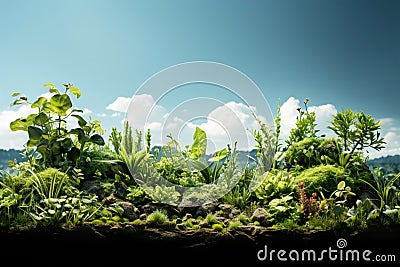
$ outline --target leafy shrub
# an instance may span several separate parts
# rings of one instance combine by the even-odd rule
[[[38,97],[33,103],[29,102],[27,96],[21,96],[20,93],[14,93],[12,97],[18,97],[11,105],[28,105],[32,108],[37,109],[37,113],[30,114],[25,118],[18,118],[10,123],[10,129],[13,131],[24,131],[28,133],[28,140],[25,145],[31,148],[35,147],[41,157],[39,161],[46,167],[56,167],[79,166],[83,158],[83,152],[87,149],[89,144],[105,145],[104,139],[100,135],[103,131],[99,121],[88,122],[78,113],[83,113],[83,110],[77,109],[72,109],[73,104],[69,95],[71,93],[78,98],[82,95],[80,89],[70,84],[63,84],[65,92],[61,93],[53,84],[49,83],[44,85],[49,88],[51,95],[49,99],[43,96]],[[71,129],[67,127],[67,117],[74,117],[78,123],[78,127]]]
[[[333,165],[320,165],[301,171],[295,178],[295,183],[303,182],[307,192],[313,193],[314,192],[321,192],[324,194],[332,192],[336,189],[337,185],[340,181],[344,181],[353,188],[354,183],[354,179],[350,177],[348,172],[342,167],[337,166]]]
[[[265,204],[271,200],[275,198],[279,198],[281,196],[286,195],[294,191],[297,185],[294,182],[294,178],[291,173],[290,173],[285,170],[274,169],[267,173],[263,181],[260,186],[256,188],[255,193],[258,198]]]
[[[286,195],[281,197],[272,199],[268,204],[267,209],[268,214],[271,216],[271,223],[275,224],[284,222],[284,221],[289,219],[293,221],[298,221],[300,218],[299,206],[293,197],[294,196],[288,195]]]
[[[285,166],[289,169],[297,165],[302,167],[307,168],[320,164],[320,160],[318,148],[319,148],[323,140],[315,137],[309,137],[294,143],[290,146],[286,152],[285,159]]]

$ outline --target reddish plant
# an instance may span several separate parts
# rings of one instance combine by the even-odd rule
[[[307,196],[307,194],[306,189],[303,182],[300,182],[297,184],[299,188],[298,195],[298,202],[301,207],[301,212],[302,210],[301,217],[305,219],[319,211],[319,203],[317,199],[316,198],[317,195],[314,191],[310,197]]]

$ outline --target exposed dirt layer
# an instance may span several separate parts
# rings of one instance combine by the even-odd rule
[[[64,227],[52,228],[38,228],[30,230],[1,234],[1,256],[9,258],[20,266],[150,266],[162,264],[182,266],[218,265],[223,266],[230,264],[247,266],[306,265],[321,265],[320,259],[322,250],[327,250],[322,261],[325,265],[349,264],[353,265],[357,263],[363,266],[370,264],[376,265],[375,255],[394,255],[398,264],[400,257],[399,241],[400,235],[400,228],[380,229],[371,229],[360,233],[342,234],[331,231],[319,231],[307,233],[294,231],[274,230],[261,227],[244,227],[234,232],[220,233],[212,229],[206,229],[183,231],[170,226],[156,227],[150,227],[143,225],[127,224],[109,225],[87,225],[71,228]],[[360,256],[360,260],[345,258],[347,250],[357,250]],[[308,259],[308,253],[305,254],[305,259],[301,261],[301,254],[304,250],[315,251],[316,255],[315,262],[312,256]],[[373,254],[368,255],[370,262],[363,260],[361,253],[366,250],[370,250]],[[279,260],[277,254],[280,249],[286,251],[282,258],[287,258],[286,262]],[[298,251],[300,255],[300,261],[294,261],[289,258],[289,254],[295,258],[296,254],[292,250]],[[347,244],[339,250],[337,242],[340,238],[344,239]],[[328,253],[330,247],[332,251],[332,257],[337,256],[335,260],[330,259]],[[388,262],[384,263],[395,266],[396,262]],[[263,260],[265,249],[268,256]],[[340,261],[340,250],[344,253]],[[261,258],[257,258],[257,252]]]

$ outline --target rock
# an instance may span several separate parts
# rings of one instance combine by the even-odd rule
[[[132,203],[124,201],[120,201],[112,204],[109,206],[116,206],[116,205],[122,208],[124,211],[122,215],[124,217],[132,221],[138,218],[139,218],[140,213],[138,208],[133,205]]]
[[[121,199],[125,199],[126,195],[129,193],[128,188],[128,187],[124,182],[120,181],[116,181],[114,184],[115,189],[115,193],[114,193],[116,197]]]
[[[81,190],[89,194],[92,194],[97,196],[99,201],[103,200],[106,195],[105,189],[98,180],[83,180],[81,184]]]
[[[214,213],[217,208],[218,204],[217,200],[212,202],[207,202],[201,205],[196,211],[194,215],[196,218],[200,216],[202,216],[204,219],[208,214],[213,213]]]
[[[257,221],[263,226],[268,226],[270,223],[270,216],[267,211],[263,208],[260,207],[255,210],[250,218],[253,222],[256,221]]]
[[[220,211],[219,215],[229,219],[231,219],[235,217],[240,214],[240,210],[239,210],[231,205],[229,204],[221,204],[217,206]]]

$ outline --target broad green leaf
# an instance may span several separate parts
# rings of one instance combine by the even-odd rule
[[[76,147],[72,147],[70,151],[67,154],[67,158],[72,161],[75,162],[79,159],[80,155],[80,150],[77,148]]]
[[[30,114],[25,118],[21,118],[17,119],[10,123],[10,128],[12,131],[23,130],[23,131],[27,131],[29,126],[32,125],[36,116],[36,114]]]
[[[207,139],[205,131],[198,127],[197,126],[194,134],[193,137],[193,143],[191,147],[191,158],[196,159],[198,159],[205,155],[206,151],[207,142],[206,137]]]
[[[45,102],[43,105],[42,111],[48,113],[50,113],[53,114],[58,112],[56,110],[50,102]]]
[[[72,103],[69,96],[66,94],[61,94],[63,95],[57,94],[56,94],[51,97],[50,102],[56,111],[60,116],[66,116],[68,110],[72,107]]]
[[[87,123],[87,122],[84,118],[79,115],[74,115],[76,114],[72,115],[70,115],[78,119],[78,123],[80,127],[84,127]]]
[[[190,161],[190,162],[195,169],[201,171],[207,169],[209,166],[206,164],[198,160],[194,160]]]
[[[71,86],[68,86],[68,88],[71,92],[73,94],[78,98],[81,96],[81,92],[79,88]]]
[[[78,139],[78,141],[82,144],[86,142],[90,139],[88,135],[86,135],[84,131],[80,128],[75,128],[71,130],[70,133],[77,135]]]
[[[105,143],[104,139],[99,134],[95,134],[91,136],[89,140],[89,141],[98,145],[104,145]]]
[[[211,162],[215,162],[219,161],[223,159],[227,156],[227,152],[226,148],[220,150],[215,152],[213,157],[212,157],[208,160]]]
[[[337,185],[337,189],[342,191],[343,190],[344,190],[346,185],[345,182],[346,181],[342,181],[338,183],[340,184]]]
[[[42,126],[46,124],[50,119],[50,117],[43,112],[41,112],[35,117],[34,122],[37,126],[38,125]]]
[[[21,94],[18,92],[16,92],[14,93],[10,96],[15,97]]]
[[[28,129],[29,141],[28,141],[30,146],[34,146],[38,145],[41,139],[42,135],[42,130],[40,128],[33,126],[29,126]]]
[[[43,104],[47,102],[47,98],[43,97],[39,97],[33,104],[32,102],[31,108],[38,108],[42,107]]]

